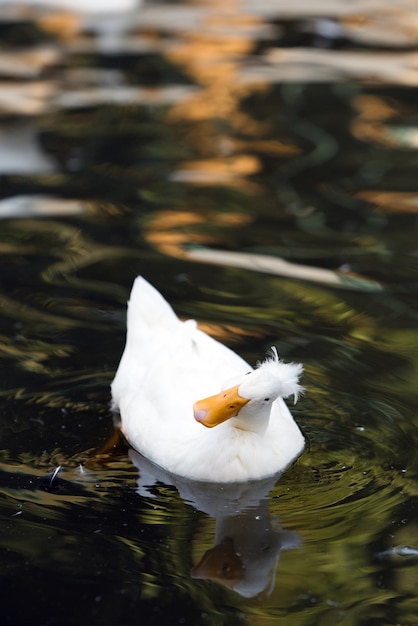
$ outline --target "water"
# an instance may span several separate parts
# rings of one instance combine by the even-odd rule
[[[0,137],[1,199],[0,203],[2,402],[0,481],[2,622],[8,624],[274,624],[413,625],[418,611],[416,409],[417,334],[416,11],[414,4],[378,2],[351,6],[337,0],[323,4],[267,2],[148,3],[117,15],[64,13],[0,6],[3,51]],[[203,327],[254,364],[274,344],[284,358],[304,363],[306,394],[292,411],[309,442],[305,453],[275,485],[261,485],[248,494],[196,490],[151,469],[122,444],[107,444],[114,430],[108,391],[124,345],[125,305],[133,278],[142,273],[162,291],[181,316],[197,318]],[[210,574],[204,564],[218,558],[225,567]]]

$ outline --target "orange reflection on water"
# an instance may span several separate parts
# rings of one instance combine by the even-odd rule
[[[62,10],[46,12],[36,17],[37,24],[46,32],[56,36],[63,41],[66,42],[72,41],[79,33],[82,27],[82,22],[79,14],[73,11]]]
[[[231,187],[237,187],[251,194],[256,193],[262,189],[255,183],[246,180],[246,176],[256,173],[261,170],[261,163],[259,159],[252,155],[242,154],[234,157],[213,159],[214,160],[199,160],[183,163],[181,168],[176,171],[171,175],[171,179],[180,182],[219,185],[227,185]]]
[[[240,343],[242,339],[250,337],[253,338],[262,339],[268,335],[261,330],[253,327],[245,328],[229,324],[222,324],[222,325],[212,322],[205,322],[199,321],[198,328],[218,340],[228,345]]]
[[[374,205],[378,211],[386,214],[407,213],[418,213],[418,197],[416,192],[403,192],[381,191],[366,190],[358,193],[357,197],[361,198]]]
[[[214,214],[208,211],[196,213],[192,211],[168,210],[151,215],[144,225],[144,235],[146,240],[156,249],[163,253],[179,258],[189,258],[184,246],[195,244],[207,245],[219,243],[218,227],[240,228],[249,224],[254,220],[251,216],[241,213],[226,212]]]
[[[269,124],[249,117],[242,107],[242,99],[256,90],[268,88],[267,84],[243,85],[238,78],[242,64],[252,52],[259,37],[271,38],[271,28],[257,15],[244,12],[241,3],[231,0],[206,4],[199,21],[200,28],[187,32],[165,48],[165,54],[171,63],[179,66],[201,89],[186,100],[177,102],[167,114],[167,120],[174,124],[189,122],[187,139],[196,155],[196,160],[184,162],[172,176],[174,181],[210,185],[217,184],[240,189],[251,195],[259,193],[261,189],[255,182],[248,180],[248,176],[258,173],[262,166],[258,157],[254,156],[250,138],[255,137],[259,139],[270,134]],[[237,133],[250,139],[237,141],[235,137]]]
[[[374,142],[386,145],[391,147],[396,146],[398,142],[393,134],[391,135],[388,131],[387,121],[400,113],[389,101],[375,95],[360,95],[352,99],[352,103],[358,114],[352,123],[351,128],[353,135],[362,141],[369,143]]]

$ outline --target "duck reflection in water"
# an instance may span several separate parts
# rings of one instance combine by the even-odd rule
[[[253,597],[264,591],[273,590],[278,562],[281,550],[295,548],[300,545],[300,537],[296,532],[284,530],[279,523],[271,519],[268,495],[277,481],[277,476],[259,481],[223,484],[190,481],[170,474],[135,451],[130,449],[129,455],[132,462],[139,471],[137,493],[144,497],[153,497],[152,488],[157,482],[174,486],[184,501],[216,520],[214,547],[206,551],[198,563],[192,567],[190,574],[192,578],[212,581],[230,589],[245,597]]]

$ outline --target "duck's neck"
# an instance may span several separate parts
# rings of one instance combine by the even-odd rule
[[[241,409],[237,416],[229,420],[229,424],[234,428],[240,430],[254,433],[263,436],[268,426],[271,412],[271,405],[258,407],[250,407],[247,405]]]

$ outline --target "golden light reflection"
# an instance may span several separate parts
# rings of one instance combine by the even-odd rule
[[[257,184],[247,180],[245,177],[260,171],[262,167],[260,160],[256,156],[242,154],[234,157],[209,160],[203,160],[183,163],[181,169],[174,171],[170,178],[174,181],[209,185],[227,185],[231,187],[236,187],[250,194],[256,194],[262,191],[262,187]]]
[[[249,225],[253,221],[254,217],[241,213],[226,212],[214,214],[208,211],[201,211],[197,213],[190,211],[167,210],[159,212],[150,216],[144,225],[144,235],[146,240],[156,249],[164,254],[168,254],[177,258],[188,259],[189,255],[184,247],[190,244],[191,240],[195,244],[207,245],[219,243],[219,233],[212,227],[229,227],[238,228]]]
[[[143,226],[145,240],[161,253],[185,260],[222,266],[244,268],[253,271],[293,278],[305,281],[336,286],[342,288],[371,291],[380,291],[383,287],[377,282],[355,273],[342,270],[333,270],[293,263],[276,256],[217,249],[222,238],[219,233],[218,228],[241,228],[254,222],[254,216],[241,213],[220,213],[181,211],[172,210],[159,212],[150,216]]]
[[[25,302],[19,301],[2,294],[0,297],[0,307],[3,313],[7,313],[11,319],[17,319],[27,321],[32,323],[47,324],[59,328],[73,328],[77,325],[77,321],[68,317],[65,318],[61,315],[54,315],[53,313],[47,312],[43,307],[33,306]]]
[[[262,339],[266,337],[267,333],[262,331],[262,329],[252,327],[248,328],[244,328],[229,324],[223,324],[221,325],[214,322],[205,322],[199,321],[198,328],[221,342],[229,344],[237,344],[241,342],[243,338],[252,337],[250,338]]]
[[[82,27],[82,22],[80,16],[75,12],[63,10],[61,11],[52,11],[42,14],[37,17],[37,22],[41,29],[56,36],[63,41],[66,42],[73,40],[80,32]]]
[[[374,205],[377,211],[387,214],[407,213],[418,214],[418,194],[415,192],[403,192],[381,191],[366,190],[357,193],[356,196]]]
[[[75,351],[74,347],[67,345],[58,345],[46,344],[45,342],[16,337],[13,343],[10,342],[10,338],[5,336],[0,336],[0,354],[2,358],[11,360],[18,363],[20,368],[34,373],[43,374],[47,374],[52,373],[50,363],[52,356],[60,359],[69,357]],[[56,373],[56,366],[53,371]]]
[[[169,61],[177,65],[202,88],[190,98],[174,105],[168,113],[167,120],[174,124],[186,121],[200,122],[189,130],[187,138],[199,156],[192,162],[184,162],[173,175],[173,180],[195,184],[219,184],[234,188],[238,187],[251,195],[259,193],[260,187],[252,181],[248,181],[247,177],[260,171],[262,166],[258,158],[248,153],[255,151],[250,139],[243,143],[232,139],[238,132],[248,137],[255,137],[262,142],[262,137],[268,135],[270,130],[268,123],[250,118],[242,109],[242,99],[254,91],[268,88],[267,84],[243,85],[238,78],[243,59],[252,53],[256,42],[255,34],[267,27],[264,20],[255,14],[245,13],[241,2],[226,0],[221,3],[214,2],[205,6],[205,12],[200,16],[201,30],[185,33],[183,37],[168,46],[165,53]],[[267,31],[263,34],[268,38],[272,33]],[[271,150],[271,145],[262,148]],[[278,144],[275,149],[281,151]]]
[[[384,145],[390,147],[398,147],[406,142],[401,140],[401,136],[388,125],[388,121],[402,113],[390,101],[375,95],[361,95],[354,98],[352,103],[358,114],[351,124],[351,130],[354,136],[363,141],[368,143],[372,142]]]

